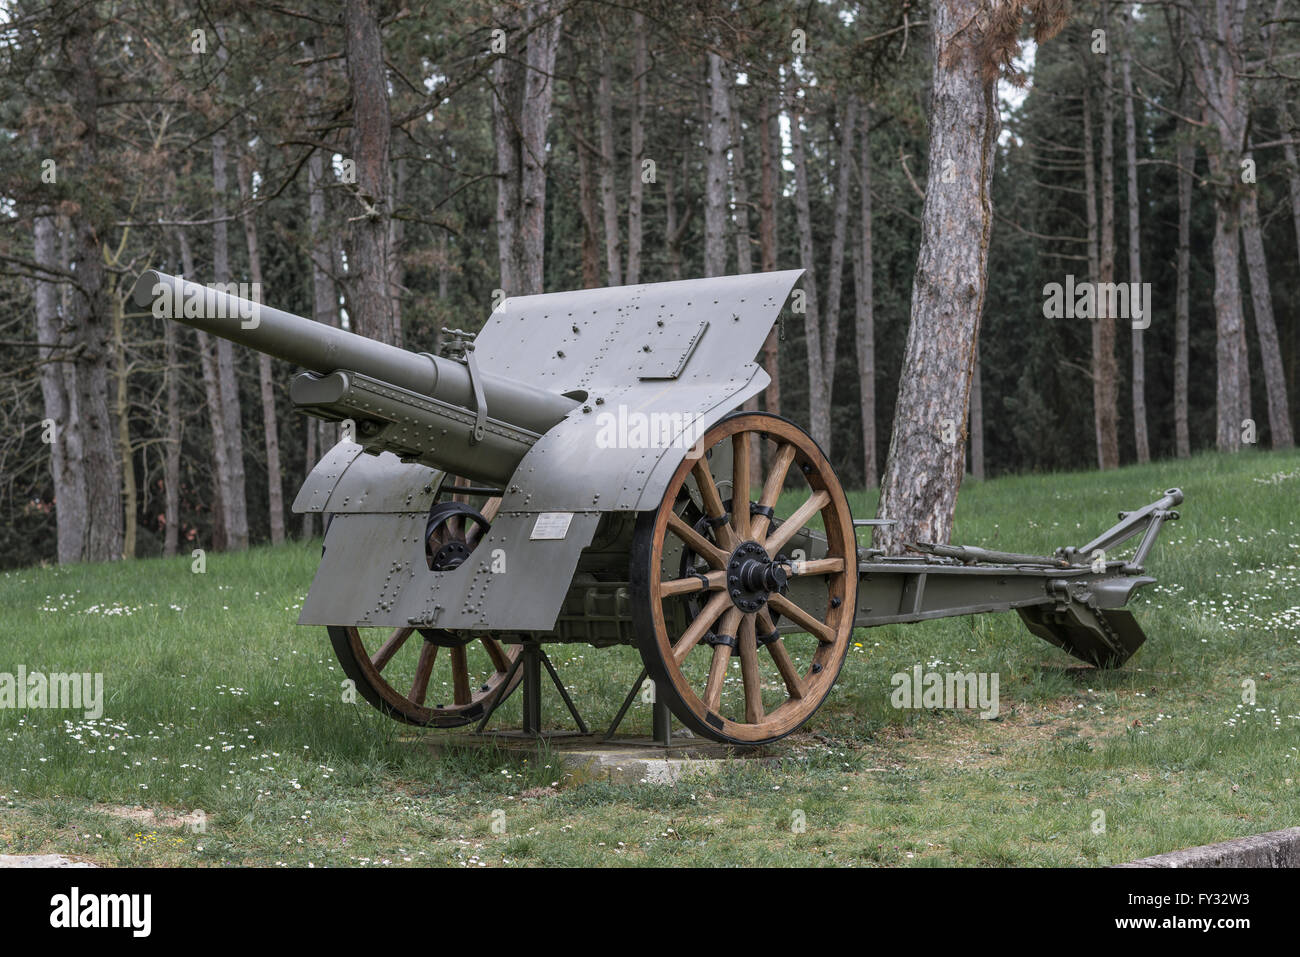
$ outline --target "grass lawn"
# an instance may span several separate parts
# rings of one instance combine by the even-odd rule
[[[1082,542],[1173,484],[1184,488],[1183,518],[1166,529],[1148,564],[1160,581],[1132,603],[1149,640],[1123,670],[1091,670],[1027,633],[1014,613],[859,631],[835,692],[803,731],[770,748],[774,763],[740,762],[673,788],[575,781],[543,751],[527,760],[488,749],[432,752],[408,729],[341,695],[342,674],[322,629],[293,625],[317,563],[319,542],[208,556],[206,574],[192,574],[189,558],[0,572],[0,672],[103,672],[104,714],[94,721],[77,711],[0,709],[0,852],[64,854],[109,865],[459,866],[633,864],[1098,865],[1300,824],[1300,453],[1247,452],[1096,473],[1012,477],[963,487],[954,541],[1033,553]],[[890,676],[918,664],[929,670],[998,673],[1002,713],[993,721],[965,712],[892,709]],[[552,656],[591,725],[608,723],[640,665],[635,650],[557,646]],[[637,702],[623,730],[648,735],[651,707]],[[548,725],[566,726],[558,700],[546,699]],[[503,707],[501,727],[518,722],[518,693]],[[875,499],[858,493],[854,514],[872,515]],[[1254,683],[1254,704],[1243,703],[1247,680]]]

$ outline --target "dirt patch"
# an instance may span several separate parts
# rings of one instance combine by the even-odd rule
[[[206,825],[206,815],[201,811],[196,810],[186,814],[164,811],[160,813],[152,809],[142,807],[108,806],[97,808],[101,812],[121,819],[134,821],[144,826],[191,829]]]
[[[928,724],[924,733],[896,734],[891,742],[898,757],[920,762],[965,765],[993,762],[1007,763],[1011,755],[1050,746],[1059,741],[1062,730],[1069,729],[1073,734],[1071,739],[1097,744],[1106,738],[1122,732],[1133,718],[1121,708],[1113,708],[1104,715],[1090,708],[1079,709],[1079,700],[1065,699],[1039,706],[1020,704],[1006,711],[998,721],[974,722],[943,718],[940,724]]]

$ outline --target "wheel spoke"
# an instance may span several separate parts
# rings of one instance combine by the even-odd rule
[[[708,573],[704,576],[707,581],[707,586],[699,577],[691,576],[665,581],[660,584],[660,597],[666,597],[700,592],[706,590],[717,590],[724,587],[726,576],[726,570],[716,570]]]
[[[730,603],[730,598],[725,591],[716,592],[673,646],[672,651],[675,661],[680,664],[724,611]]]
[[[830,497],[826,491],[820,489],[811,496],[785,521],[768,535],[764,543],[769,556],[773,557],[801,530],[812,517],[829,503]]]
[[[414,628],[396,628],[371,659],[372,665],[380,673],[413,632]]]
[[[745,699],[745,719],[747,723],[759,723],[764,716],[762,697],[762,685],[758,662],[755,629],[755,615],[749,614],[742,619],[737,636]]]
[[[769,606],[793,622],[816,636],[825,644],[834,641],[834,630],[827,624],[814,617],[804,609],[784,596],[774,593],[769,596],[768,601]]]
[[[509,670],[510,662],[499,642],[489,635],[483,635],[480,639],[493,664],[495,671],[503,674]]]
[[[793,563],[794,574],[802,577],[817,576],[842,572],[844,568],[844,560],[840,558],[823,558]]]
[[[675,513],[670,512],[668,519],[668,528],[694,552],[704,558],[708,563],[716,568],[724,568],[728,556],[724,552],[685,522],[682,518]]]
[[[731,655],[730,645],[720,643],[715,645],[706,686],[704,700],[707,707],[716,712],[719,708],[721,692]],[[739,609],[733,608],[724,615],[719,628],[720,633],[735,636],[735,631],[741,615]]]
[[[722,504],[721,497],[705,457],[701,457],[695,463],[692,470],[698,486],[706,515],[714,519],[725,517],[726,512]],[[734,533],[729,523],[719,525],[716,532],[723,547],[729,551],[736,546]]]
[[[780,637],[772,640],[765,645],[775,664],[787,689],[790,698],[796,700],[804,698],[803,681]],[[757,614],[757,625],[764,635],[769,635],[777,629],[765,610]]]
[[[498,496],[488,500],[481,512],[484,519],[490,524],[494,519],[501,506],[502,499]],[[466,533],[466,542],[472,549],[486,532],[483,526],[476,523]]]
[[[470,687],[467,657],[465,646],[454,646],[450,649],[450,653],[453,675],[454,703],[459,706],[468,705],[472,697]]]
[[[796,454],[796,446],[787,442],[781,444],[774,456],[771,470],[768,475],[758,504],[764,508],[773,509],[780,495],[787,474]],[[751,525],[751,536],[761,543],[766,535],[771,521],[764,515],[755,515]]]
[[[750,537],[750,514],[749,510],[751,435],[748,431],[741,431],[732,437],[733,460],[732,479],[732,525],[739,540],[744,541]]]
[[[422,647],[417,665],[415,676],[408,698],[417,705],[423,705],[426,699],[428,685],[439,647],[431,641],[426,640]]]

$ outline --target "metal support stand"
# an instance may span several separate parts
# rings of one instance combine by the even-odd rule
[[[672,745],[672,714],[666,703],[662,702],[656,694],[653,706],[653,732],[655,744],[666,747]],[[644,666],[638,677],[631,687],[613,721],[604,736],[604,740],[610,740],[622,722],[634,699],[648,677],[648,671]]]
[[[539,652],[541,648],[533,643],[525,643],[520,650],[523,661],[522,716],[522,730],[524,734],[535,735],[540,734],[541,724],[541,681]]]
[[[523,668],[522,734],[539,738],[543,733],[541,729],[541,668],[543,664],[582,735],[588,734],[589,730],[576,708],[551,661],[537,641],[529,640],[521,643],[521,651],[512,664],[501,685],[503,689],[508,688],[518,670]],[[476,733],[481,733],[503,699],[498,695],[475,728]]]
[[[656,697],[653,707],[653,723],[655,743],[668,748],[672,743],[672,715],[667,705]]]

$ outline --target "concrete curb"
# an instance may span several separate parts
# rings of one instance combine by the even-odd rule
[[[0,855],[0,868],[93,868],[97,865],[72,860],[59,855]]]
[[[1121,868],[1289,868],[1300,867],[1300,826],[1213,844],[1184,849],[1116,865]]]

